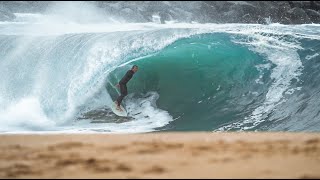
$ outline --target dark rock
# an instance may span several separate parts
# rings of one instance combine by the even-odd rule
[[[294,24],[299,24],[312,23],[312,22],[308,16],[303,9],[295,7],[295,8],[290,9],[288,12],[290,16],[291,22]]]
[[[320,11],[320,2],[316,1],[310,1],[310,9],[318,11]]]
[[[306,9],[305,11],[308,16],[309,16],[310,20],[314,23],[318,22],[319,24],[320,20],[320,12],[310,9]]]
[[[291,8],[310,8],[311,2],[312,1],[288,1],[289,5],[290,3]]]
[[[180,22],[190,22],[194,21],[202,23],[258,23],[263,24],[269,21],[274,23],[289,24],[320,23],[319,12],[320,14],[320,2],[314,1],[181,1],[92,1],[96,6],[104,11],[106,16],[112,15],[128,22],[146,22],[155,21],[155,17],[160,17],[160,23],[164,23],[167,21],[176,20]],[[46,10],[54,2],[46,1],[0,1],[0,21],[9,21],[14,19],[14,13],[18,12],[23,13],[39,13],[46,12]]]
[[[234,3],[230,6],[229,11],[224,13],[224,18],[225,20],[230,22],[230,23],[234,22],[243,23],[251,23],[254,21],[254,17],[258,15],[256,12],[256,7],[248,3],[239,1],[241,2]]]

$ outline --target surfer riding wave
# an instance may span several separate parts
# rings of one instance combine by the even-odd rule
[[[120,88],[120,93],[121,93],[120,95],[115,102],[117,106],[116,110],[123,111],[120,106],[122,101],[127,94],[128,94],[127,91],[127,87],[126,85],[128,82],[138,70],[138,66],[137,65],[133,65],[133,67],[129,70],[127,72],[124,76],[119,82],[119,83],[115,85],[119,88]]]

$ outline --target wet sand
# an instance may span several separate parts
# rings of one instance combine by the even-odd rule
[[[253,133],[225,133],[196,132],[192,133],[157,133],[112,135],[108,134],[71,134],[49,135],[0,135],[0,178],[320,178],[320,133]]]

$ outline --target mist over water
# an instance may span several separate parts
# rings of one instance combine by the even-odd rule
[[[39,133],[83,132],[131,133],[157,131],[269,131],[277,130],[294,131],[319,131],[319,114],[318,105],[319,75],[320,26],[316,24],[302,25],[260,24],[211,24],[185,23],[174,20],[161,24],[155,13],[152,17],[154,22],[135,22],[102,10],[91,2],[56,2],[41,14],[16,13],[16,20],[12,22],[0,22],[0,77],[0,131],[4,133],[41,132]],[[114,86],[134,63],[139,66],[139,71],[128,84],[129,95],[125,98],[124,102],[130,118],[116,117],[109,108],[120,92]]]

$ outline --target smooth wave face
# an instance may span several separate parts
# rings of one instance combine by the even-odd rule
[[[112,24],[108,23],[86,24],[32,23],[28,22],[23,23],[15,22],[4,22],[0,24],[0,74],[2,78],[0,85],[0,131],[4,133],[35,132],[97,132],[128,133],[158,131],[196,131],[200,130],[211,131],[284,131],[319,131],[319,77],[320,25],[284,25],[276,24],[264,25],[232,24],[188,24],[120,23]],[[122,118],[115,116],[109,108],[119,92],[114,86],[134,63],[139,66],[139,71],[128,84],[129,94],[124,101],[130,117]],[[37,15],[20,15],[21,21],[30,18],[35,19],[44,17]]]

